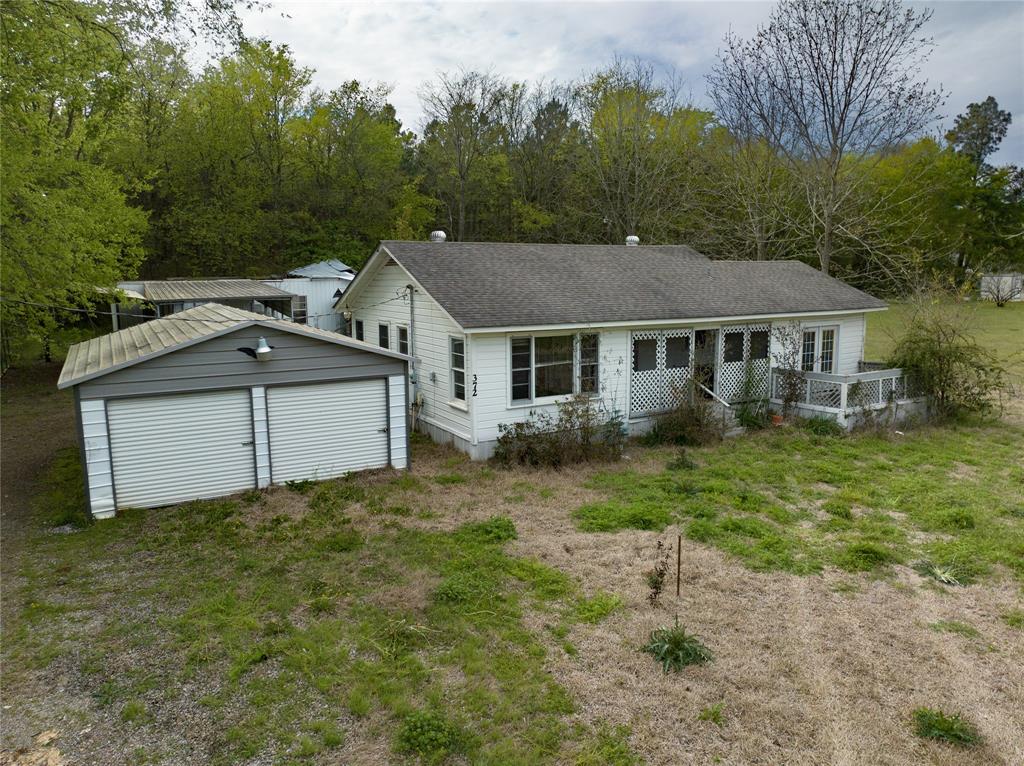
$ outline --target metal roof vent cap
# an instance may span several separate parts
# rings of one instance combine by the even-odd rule
[[[633,247],[640,245],[640,240],[638,236],[634,235],[630,235],[626,237],[626,245]]]
[[[429,238],[430,242],[446,242],[446,233],[442,230],[435,230],[430,233]]]
[[[257,346],[255,353],[257,361],[267,361],[271,358],[272,348],[267,342],[265,337],[259,337]]]

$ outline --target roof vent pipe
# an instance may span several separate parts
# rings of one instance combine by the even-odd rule
[[[626,237],[626,245],[634,247],[639,245],[640,241],[639,237],[635,235],[630,235]]]
[[[430,242],[446,242],[446,235],[444,231],[440,230],[435,230],[430,233],[429,238]]]

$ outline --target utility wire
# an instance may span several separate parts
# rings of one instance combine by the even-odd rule
[[[150,320],[160,319],[187,322],[213,323],[225,322],[223,323],[238,321],[234,319],[204,319],[176,316],[175,314],[159,317],[143,314],[134,314],[56,305],[32,301],[27,301],[9,298],[0,298],[0,302],[4,302],[81,314],[112,316]],[[363,310],[395,301],[406,299],[406,292],[375,303],[359,307]],[[340,312],[331,312],[323,314],[307,314],[307,319],[318,319],[323,317],[338,316]],[[277,317],[267,316],[269,320]],[[210,303],[216,303],[212,299]]]

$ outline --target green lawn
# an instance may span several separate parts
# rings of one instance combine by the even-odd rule
[[[739,558],[756,571],[780,570],[809,575],[829,565],[850,571],[885,571],[898,563],[948,571],[963,584],[1002,571],[1024,581],[1024,429],[1006,425],[970,427],[922,428],[900,435],[819,436],[799,429],[759,433],[689,453],[691,460],[668,459],[664,472],[605,471],[588,482],[609,499],[579,507],[573,514],[579,529],[598,532],[629,528],[658,530],[678,522],[692,540],[716,546]]]
[[[1008,369],[1015,375],[1024,377],[1024,302],[1011,303],[999,309],[992,301],[978,301],[959,305],[972,316],[973,335],[980,344],[994,351],[1007,361]],[[909,304],[893,302],[887,311],[868,314],[865,358],[869,360],[883,360],[893,347],[910,313]]]
[[[663,537],[649,530],[679,529],[692,546],[724,552],[710,581],[731,568],[809,583],[840,580],[844,601],[817,598],[818,612],[858,608],[868,615],[886,600],[853,602],[860,581],[941,595],[950,604],[1020,591],[1024,580],[1024,427],[997,423],[919,428],[900,434],[819,435],[798,427],[768,430],[687,452],[631,445],[629,462],[564,471],[503,471],[415,438],[414,473],[383,472],[147,511],[123,511],[113,520],[69,529],[81,512],[80,462],[67,434],[55,426],[32,432],[34,407],[61,414],[71,403],[47,381],[25,375],[4,386],[5,463],[31,446],[49,467],[31,490],[16,549],[5,539],[3,678],[5,727],[35,732],[61,722],[63,751],[71,762],[140,763],[315,763],[632,764],[663,735],[670,750],[678,735],[647,718],[604,712],[620,703],[572,682],[604,675],[611,651],[639,656],[652,618],[668,625],[646,602],[648,554],[626,570],[619,562]],[[694,706],[692,714],[756,684],[742,673],[762,662],[821,662],[812,649],[753,643],[757,625],[740,617],[727,631],[691,624],[719,659],[702,668],[705,697],[689,696],[689,675],[667,691],[660,707]],[[987,643],[1024,625],[1019,597],[998,598],[982,611],[952,610],[898,626],[901,646],[939,639]],[[729,705],[725,723],[730,741],[759,736],[770,710]],[[703,584],[690,598],[736,616],[736,592]],[[652,660],[630,676],[628,694],[645,696],[663,672]],[[911,737],[911,700],[902,698],[884,711],[887,721],[906,716],[905,735]],[[719,752],[718,722],[701,729],[701,753]],[[71,731],[92,730],[101,750],[78,750]],[[728,657],[755,644],[765,657],[732,666]],[[5,519],[19,501],[9,469],[5,474]],[[979,669],[964,657],[942,665],[968,677]],[[807,691],[796,707],[836,704]],[[980,703],[964,712],[984,721],[991,709]],[[805,752],[794,744],[777,754],[781,761]],[[864,683],[879,692],[888,681],[867,675]],[[814,751],[813,759],[828,763],[831,751]],[[1006,650],[991,662],[1014,662]],[[551,670],[568,661],[569,676]],[[906,566],[925,577],[908,581]]]
[[[278,491],[276,500],[308,505],[299,516],[267,513],[265,494],[253,491],[241,499],[197,502],[159,511],[127,512],[73,534],[39,536],[22,569],[21,620],[4,639],[8,686],[18,667],[41,669],[69,654],[100,709],[132,725],[148,725],[173,708],[182,686],[204,678],[209,691],[198,700],[214,731],[209,762],[227,764],[261,756],[279,763],[302,763],[346,743],[342,720],[372,719],[390,741],[394,757],[409,756],[435,762],[454,755],[482,764],[567,762],[607,747],[611,730],[568,724],[577,703],[543,671],[544,648],[520,621],[523,603],[548,613],[563,633],[576,621],[598,622],[620,605],[606,593],[585,599],[567,575],[528,559],[510,558],[502,548],[517,532],[506,518],[462,525],[450,532],[423,531],[396,523],[409,509],[392,501],[396,492],[412,497],[433,489],[409,475],[373,485],[343,479]],[[51,509],[78,496],[66,461],[59,461],[48,503]],[[354,504],[382,518],[381,530],[358,528],[345,512]],[[165,754],[156,744],[147,756],[159,761]]]

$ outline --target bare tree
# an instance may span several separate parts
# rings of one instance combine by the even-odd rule
[[[768,24],[747,42],[731,34],[708,81],[719,118],[741,140],[764,140],[784,157],[801,185],[808,217],[793,224],[806,227],[822,270],[828,274],[843,244],[870,252],[876,245],[871,238],[882,209],[911,211],[908,200],[897,194],[867,202],[866,189],[872,165],[905,141],[923,132],[934,120],[944,95],[917,79],[934,43],[920,34],[932,12],[904,9],[898,0],[795,0],[777,5]]]
[[[434,138],[446,164],[453,174],[454,187],[449,215],[456,239],[462,241],[466,235],[467,202],[472,193],[473,175],[482,160],[498,142],[501,129],[500,108],[508,93],[508,86],[501,78],[489,73],[463,71],[456,74],[441,73],[435,82],[424,84],[419,93],[428,123],[425,132]]]

